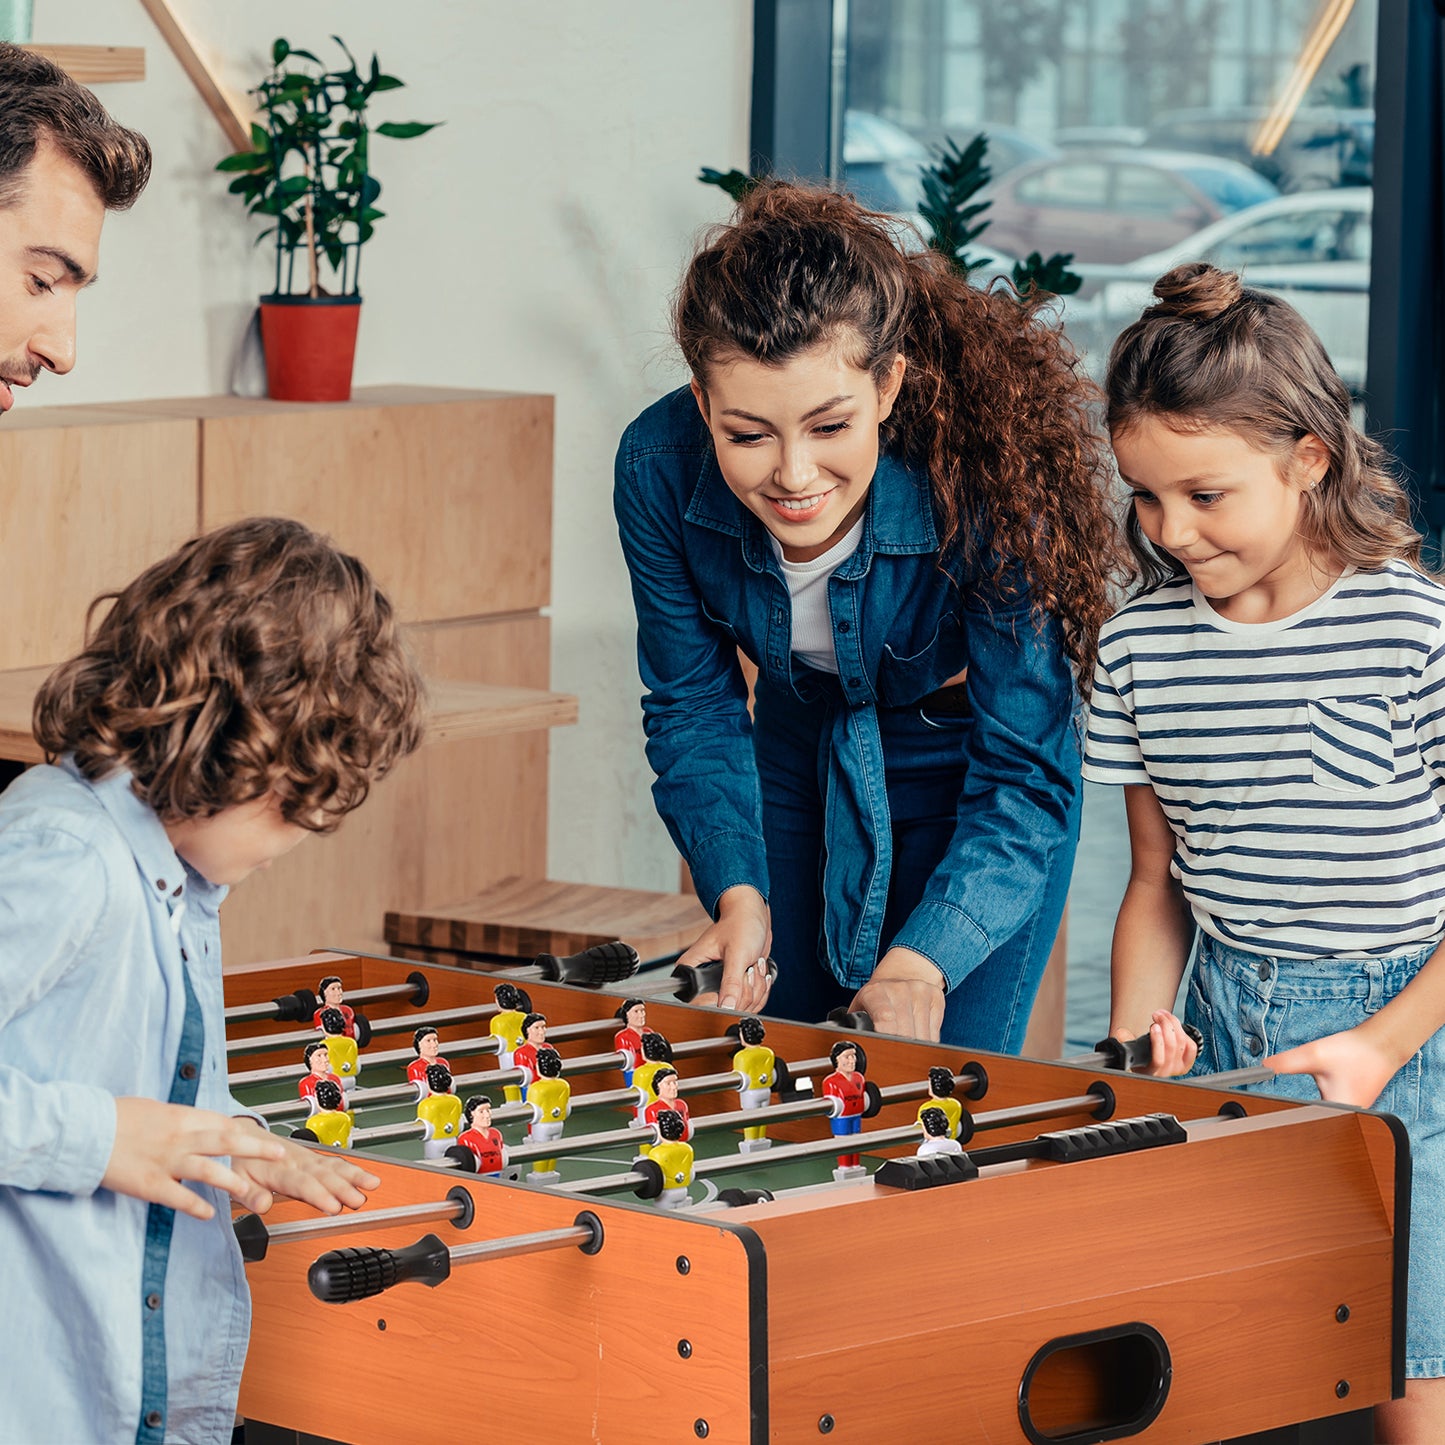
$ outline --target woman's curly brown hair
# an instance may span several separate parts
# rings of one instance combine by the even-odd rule
[[[1093,392],[1057,326],[1045,323],[1035,305],[1004,289],[986,291],[971,285],[936,252],[904,253],[897,241],[898,219],[863,209],[852,197],[773,180],[750,191],[730,223],[709,237],[692,261],[675,303],[674,330],[685,359],[704,389],[709,367],[733,354],[777,366],[820,344],[846,347],[854,364],[881,382],[899,353],[908,361],[901,391],[881,433],[885,449],[928,473],[942,530],[941,555],[986,562],[993,583],[1008,590],[1021,574],[1037,614],[1057,617],[1081,687],[1089,688],[1099,628],[1112,611],[1112,588],[1131,571],[1105,499],[1104,442],[1089,417]]]
[[[370,785],[421,743],[423,697],[421,679],[400,637],[391,606],[363,564],[295,520],[257,517],[194,538],[118,592],[101,594],[89,611],[111,604],[81,653],[52,672],[36,697],[32,729],[50,759],[70,752],[84,775],[95,780],[123,767],[132,773],[134,790],[166,822],[205,817],[271,793],[286,820],[315,832],[330,832],[366,798]]]

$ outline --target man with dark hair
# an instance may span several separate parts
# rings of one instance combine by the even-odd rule
[[[28,386],[43,369],[64,375],[75,360],[75,305],[78,292],[96,279],[100,235],[106,211],[132,206],[149,178],[152,152],[143,135],[114,123],[96,97],[50,61],[14,45],[0,42],[0,415],[13,406],[15,386]]]

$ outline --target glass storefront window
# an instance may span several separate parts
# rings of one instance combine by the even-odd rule
[[[1062,307],[1065,326],[1092,373],[1100,374],[1111,340],[1147,300],[1152,279],[1183,260],[1205,259],[1242,270],[1247,283],[1285,295],[1317,328],[1349,385],[1363,388],[1368,312],[1371,159],[1375,134],[1372,83],[1378,0],[995,0],[849,0],[844,182],[870,203],[907,214],[917,202],[909,171],[943,139],[964,145],[981,131],[989,136],[991,223],[979,242],[1006,257],[1069,252],[1085,283]]]

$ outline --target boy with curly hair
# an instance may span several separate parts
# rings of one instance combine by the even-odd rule
[[[362,564],[294,521],[254,518],[196,538],[91,609],[110,604],[82,652],[52,673],[35,701],[34,730],[50,761],[21,776],[0,798],[0,1249],[8,1308],[0,1315],[0,1398],[10,1439],[229,1441],[249,1325],[249,1294],[230,1222],[232,1200],[261,1213],[281,1194],[334,1214],[380,1182],[358,1164],[268,1135],[227,1092],[218,908],[228,889],[314,833],[328,833],[421,738],[421,687],[387,601]]]

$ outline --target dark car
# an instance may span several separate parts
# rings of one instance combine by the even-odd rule
[[[1008,254],[1071,252],[1079,262],[1122,263],[1164,248],[1220,218],[1277,196],[1277,188],[1246,165],[1204,154],[1131,148],[1093,152],[1072,152],[1060,158],[1022,166],[988,188],[980,197],[990,199],[989,226],[982,239]]]

